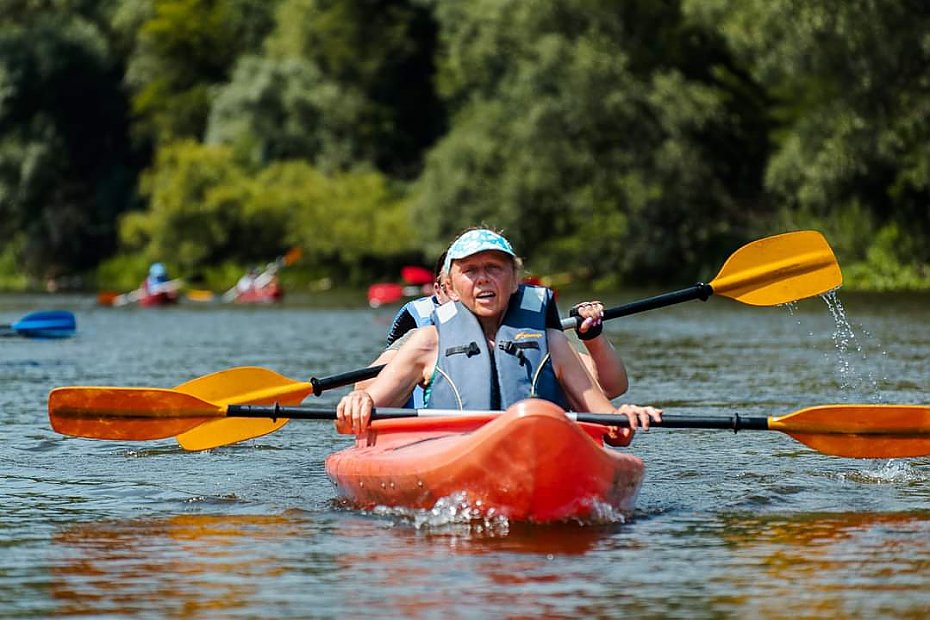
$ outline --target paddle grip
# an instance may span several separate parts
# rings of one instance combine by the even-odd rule
[[[608,320],[688,301],[698,299],[705,301],[714,293],[711,284],[699,283],[691,287],[672,292],[659,295],[620,306],[611,308],[604,311],[603,320]],[[580,317],[570,317],[562,320],[561,324],[563,330],[575,328],[581,323]]]
[[[320,379],[312,377],[309,381],[313,389],[313,394],[319,396],[325,391],[331,389],[341,387],[376,377],[385,365],[379,365],[351,371],[337,375]]]

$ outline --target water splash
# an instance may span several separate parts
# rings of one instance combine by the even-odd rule
[[[493,536],[506,536],[510,527],[509,520],[503,515],[499,514],[492,508],[486,508],[479,502],[471,503],[464,493],[458,493],[439,499],[433,507],[427,510],[402,507],[375,506],[372,510],[373,514],[397,518],[410,523],[418,530],[454,531],[463,533]]]
[[[452,532],[483,536],[506,536],[512,527],[509,519],[495,510],[482,505],[480,501],[471,502],[465,493],[458,493],[439,499],[430,510],[401,507],[376,506],[371,512],[376,515],[397,518],[410,523],[418,530],[425,530],[433,532]],[[628,516],[605,502],[591,500],[591,513],[583,519],[569,520],[579,525],[605,525],[626,523]]]
[[[835,324],[832,336],[836,352],[837,371],[841,392],[854,399],[864,400],[875,403],[881,403],[882,399],[878,383],[873,373],[866,365],[868,360],[861,344],[849,321],[845,310],[835,290],[821,295],[830,312]]]
[[[910,483],[927,481],[930,477],[907,461],[901,460],[889,460],[874,462],[875,467],[839,474],[838,479],[845,481],[853,481],[861,483],[882,484],[891,484]]]

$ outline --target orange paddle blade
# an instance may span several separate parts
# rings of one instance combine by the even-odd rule
[[[258,367],[238,367],[210,374],[179,385],[174,390],[219,404],[269,404],[277,402],[283,405],[298,405],[314,391],[310,382],[297,382],[270,370]],[[177,435],[178,442],[184,450],[195,451],[209,449],[238,442],[268,434],[277,430],[287,423],[288,419],[258,419],[220,418]]]
[[[298,261],[302,256],[303,252],[301,247],[295,246],[289,250],[285,254],[282,259],[282,266],[288,266],[292,265]]]
[[[831,247],[821,233],[814,231],[799,231],[772,236],[749,243],[733,253],[710,284],[715,294],[731,298],[750,305],[769,306],[782,304],[826,293],[839,287],[842,283],[842,274]]]
[[[787,433],[802,443],[825,454],[856,458],[904,458],[930,455],[930,406],[918,405],[851,404],[847,405],[826,405],[806,408],[784,416],[769,418],[769,428]]]
[[[57,432],[68,435],[91,438],[136,440],[159,439],[174,436],[225,414],[225,408],[187,394],[163,389],[104,387],[62,387],[50,391],[48,404],[51,427]]]
[[[103,306],[112,306],[119,294],[113,291],[102,291],[97,294],[97,304]]]

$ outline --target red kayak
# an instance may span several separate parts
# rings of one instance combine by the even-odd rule
[[[179,294],[177,290],[169,290],[151,294],[143,293],[139,300],[139,304],[142,306],[148,307],[175,304],[178,300]]]
[[[263,287],[253,287],[241,292],[236,293],[235,303],[271,303],[279,301],[283,298],[284,292],[277,282],[273,282]]]
[[[342,495],[363,508],[378,506],[430,509],[441,499],[463,493],[469,505],[488,515],[502,515],[511,520],[538,522],[598,518],[607,510],[631,512],[644,476],[644,463],[633,455],[603,446],[604,426],[573,422],[560,407],[546,401],[534,399],[517,403],[504,414],[464,414],[460,416],[436,418],[422,417],[373,421],[367,435],[357,438],[355,446],[328,456],[324,468]]]

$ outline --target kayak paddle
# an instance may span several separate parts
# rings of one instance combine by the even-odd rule
[[[842,274],[831,247],[821,233],[814,231],[796,231],[768,237],[751,242],[735,251],[727,260],[715,278],[709,283],[699,283],[694,286],[605,310],[603,319],[607,320],[696,299],[706,300],[712,295],[727,297],[749,305],[760,306],[775,306],[826,293],[842,285]],[[562,320],[562,329],[573,328],[582,321],[578,316]]]
[[[95,439],[140,440],[160,439],[174,436],[216,419],[233,418],[335,420],[335,406],[305,406],[301,407],[221,404],[171,389],[103,387],[63,387],[52,390],[49,396],[49,416],[52,429],[62,434]],[[824,454],[858,458],[904,458],[930,455],[930,405],[837,404],[808,407],[783,416],[767,417],[718,416],[706,417],[664,415],[661,422],[653,422],[652,426],[670,428],[779,431]],[[455,410],[415,410],[377,407],[372,419],[407,417],[462,417],[463,412]],[[570,417],[580,422],[610,426],[627,426],[627,419],[613,414],[569,413]],[[501,412],[480,412],[468,411],[467,415],[495,415]]]
[[[713,293],[752,305],[778,305],[825,293],[839,287],[842,282],[841,271],[831,248],[821,233],[814,231],[798,231],[769,237],[751,242],[734,252],[710,284],[699,283],[689,288],[606,310],[603,318],[611,319],[695,299],[706,299]],[[211,391],[207,394],[196,391],[197,379],[177,387],[195,395],[229,403],[253,402],[238,392],[239,380],[248,386],[266,388],[263,402],[273,402],[279,393],[283,404],[299,404],[300,401],[283,401],[284,396],[292,391],[306,390],[303,395],[311,393],[310,386],[302,382],[298,383],[274,373],[248,375],[259,372],[254,369],[233,370],[210,374]],[[234,419],[222,419],[177,438],[179,442],[187,450],[202,450],[259,436],[280,428],[286,420],[271,429],[266,421],[263,425]],[[332,378],[325,387],[314,385],[312,393],[319,395],[322,390],[340,387],[375,377],[383,366],[376,366],[352,371]],[[574,328],[579,319],[573,317],[562,320],[562,329]],[[225,380],[221,380],[224,372],[236,373]],[[186,390],[193,385],[194,391]]]
[[[76,330],[76,320],[74,314],[68,311],[58,310],[38,311],[27,314],[15,323],[8,325],[0,325],[0,336],[19,336],[48,339],[55,338],[64,338],[73,336]]]
[[[199,398],[224,404],[241,403],[268,404],[276,402],[286,405],[298,405],[310,394],[321,395],[323,391],[347,385],[376,376],[384,366],[380,365],[320,379],[312,378],[307,382],[294,381],[273,371],[257,367],[239,367],[216,372],[197,378],[176,386],[174,390]],[[254,420],[221,418],[206,424],[199,425],[177,436],[178,443],[185,449],[195,451],[226,445],[267,434],[278,429],[287,422],[286,418],[277,420],[259,419]]]

